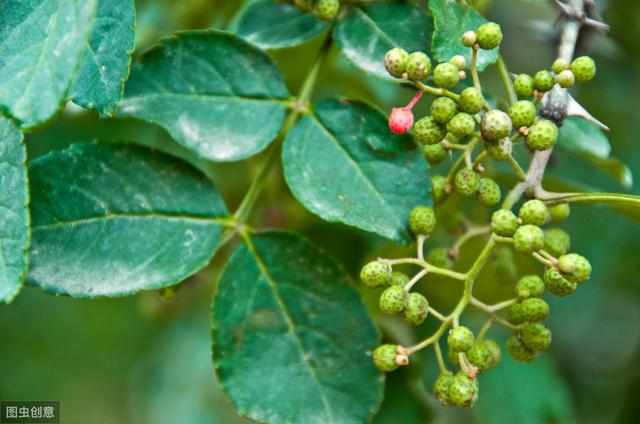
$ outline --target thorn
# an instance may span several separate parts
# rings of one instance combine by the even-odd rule
[[[582,118],[596,125],[600,128],[605,131],[609,131],[609,127],[594,117],[581,105],[569,94],[569,100],[567,105],[566,114],[567,117],[571,116],[578,117]]]
[[[583,24],[587,26],[590,26],[602,32],[608,32],[610,28],[609,25],[595,19],[594,19],[587,17],[583,19]]]

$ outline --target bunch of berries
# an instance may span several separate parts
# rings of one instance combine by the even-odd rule
[[[485,337],[492,324],[500,324],[512,333],[505,346],[510,356],[517,361],[530,362],[551,346],[551,332],[544,324],[551,310],[543,297],[546,291],[558,297],[570,294],[591,276],[591,264],[583,256],[569,252],[571,241],[566,231],[556,227],[543,229],[547,224],[560,222],[569,216],[570,209],[567,203],[548,205],[540,199],[527,200],[521,205],[517,215],[509,209],[514,202],[507,200],[504,207],[492,213],[490,225],[466,231],[451,249],[434,248],[423,258],[423,245],[436,226],[436,215],[432,207],[416,206],[409,215],[408,226],[417,239],[417,257],[391,260],[381,259],[366,264],[359,275],[366,287],[383,288],[378,304],[383,313],[400,315],[409,326],[418,326],[430,315],[442,323],[433,335],[412,347],[384,343],[373,352],[373,361],[380,370],[391,371],[408,364],[410,355],[427,346],[434,346],[440,370],[433,389],[435,397],[445,406],[472,407],[478,398],[479,385],[477,375],[497,366],[503,357],[497,341]],[[478,77],[476,63],[479,51],[499,48],[503,36],[500,25],[486,22],[475,31],[465,31],[461,43],[472,50],[469,68],[464,56],[456,56],[432,68],[431,59],[423,52],[408,53],[399,47],[386,52],[383,63],[391,76],[412,82],[418,91],[408,106],[392,109],[388,126],[396,134],[410,132],[422,146],[425,159],[434,166],[443,162],[452,150],[463,150],[462,154],[446,176],[434,175],[431,180],[433,204],[438,205],[454,192],[466,197],[474,196],[485,207],[495,207],[502,199],[501,189],[497,182],[483,175],[485,158],[509,163],[522,180],[524,173],[512,155],[512,146],[521,140],[533,151],[543,151],[553,148],[558,138],[557,123],[541,116],[538,105],[542,96],[556,84],[562,88],[589,81],[595,74],[595,65],[589,57],[576,58],[571,64],[558,60],[552,65],[552,71],[539,71],[534,78],[521,73],[512,83],[518,98],[506,111],[492,108],[485,100]],[[425,296],[412,290],[416,283],[431,273],[463,281],[465,288],[461,299],[451,314],[443,315],[433,308]],[[487,263],[491,264],[500,284],[515,284],[515,297],[491,307],[473,297],[473,284],[479,272]],[[487,244],[469,271],[463,274],[453,271],[453,262],[457,259],[459,246],[474,235],[488,236]],[[546,266],[541,275],[527,275],[519,278],[513,259],[513,251],[532,257]],[[489,319],[476,336],[470,328],[460,324],[460,317],[469,304],[490,315]],[[425,93],[435,95],[429,114],[414,122],[412,109]],[[439,340],[446,334],[448,363],[460,368],[456,373],[449,371],[443,361]],[[412,277],[392,268],[404,264],[420,265],[423,269]],[[452,91],[468,73],[472,75],[473,85],[457,93]],[[474,148],[483,145],[483,151],[473,159]],[[501,311],[509,312],[504,320],[497,313]]]

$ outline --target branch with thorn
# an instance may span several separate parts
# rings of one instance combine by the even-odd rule
[[[550,0],[552,5],[559,9],[561,13],[566,19],[560,37],[560,43],[558,47],[558,58],[562,59],[568,63],[572,61],[576,45],[581,28],[586,25],[590,25],[590,20],[595,20],[598,14],[594,3],[588,0],[572,0],[565,2],[558,0]],[[577,116],[595,124],[604,130],[608,130],[607,126],[595,118],[587,111],[571,96],[567,90],[556,85],[553,89],[546,93],[541,102],[541,114],[551,119],[560,125],[565,118],[571,116]],[[524,180],[517,184],[507,195],[502,208],[511,208],[530,188],[535,196],[547,193],[542,187],[542,179],[548,162],[554,148],[548,150],[536,152],[530,164]],[[600,24],[601,29],[608,28],[606,24]]]

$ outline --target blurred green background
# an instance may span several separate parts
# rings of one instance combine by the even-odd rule
[[[219,271],[231,247],[219,253],[209,267],[183,284],[175,294],[151,292],[124,299],[80,300],[50,296],[27,287],[11,306],[0,306],[0,399],[60,400],[63,423],[241,423],[216,383],[210,360],[210,300]],[[375,423],[549,423],[553,422],[636,423],[640,414],[640,373],[636,365],[640,359],[640,217],[624,217],[604,207],[573,206],[571,218],[563,225],[572,235],[573,249],[588,257],[595,268],[591,281],[570,298],[552,299],[549,324],[555,336],[551,351],[529,365],[516,364],[506,357],[499,368],[480,378],[481,392],[477,408],[463,411],[442,409],[428,394],[437,368],[430,350],[411,366],[388,376],[387,397]],[[608,135],[616,157],[621,158],[640,180],[640,111],[636,103],[640,97],[640,2],[635,0],[600,1],[605,19],[613,27],[608,37],[585,33],[577,52],[593,55],[599,65],[596,79],[573,93],[592,114],[612,128]],[[31,158],[74,142],[94,139],[131,140],[160,148],[190,160],[214,180],[231,210],[237,206],[262,158],[215,166],[195,159],[157,127],[131,120],[100,119],[96,114],[69,107],[55,120],[26,138]],[[335,254],[355,277],[363,262],[378,255],[398,256],[404,249],[348,227],[323,223],[306,211],[291,197],[278,170],[273,175],[253,218],[256,226],[281,226],[297,230]],[[511,71],[532,73],[551,64],[556,52],[556,12],[545,2],[515,0],[479,1],[490,19],[500,22],[504,32],[503,53]],[[212,27],[229,29],[242,2],[231,0],[149,0],[137,2],[137,55],[160,37],[179,29]],[[336,95],[370,100],[385,110],[408,101],[412,92],[358,71],[334,51],[322,72],[315,99]],[[585,161],[557,153],[548,168],[552,183],[562,175],[566,183],[608,191],[625,191],[613,178],[596,171]],[[322,36],[303,46],[272,52],[294,93],[313,60]],[[425,291],[433,304],[446,311],[460,295],[448,282],[435,280]],[[489,303],[506,298],[512,289],[497,284],[489,268],[478,284],[478,295]],[[488,213],[452,198],[440,216],[446,222],[456,208],[477,222],[487,222]],[[412,334],[395,320],[375,315],[384,333],[392,331],[400,341],[416,341],[421,334]],[[479,245],[470,242],[462,252],[459,268],[467,267]],[[503,94],[492,68],[483,77],[497,95]],[[450,245],[453,236],[442,233],[429,242],[432,247]],[[518,259],[521,273],[538,269],[531,261]],[[505,176],[499,180],[504,187],[514,181]],[[497,328],[491,332],[499,339],[506,335]],[[362,293],[373,306],[375,295]],[[640,195],[640,182],[630,191]],[[418,332],[426,334],[432,329],[427,325]]]

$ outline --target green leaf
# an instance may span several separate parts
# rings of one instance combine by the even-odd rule
[[[30,239],[29,216],[28,206],[29,198],[29,191],[27,177],[26,154],[22,133],[7,119],[0,117],[0,182],[3,188],[0,193],[0,302],[10,303],[20,291],[27,274],[28,251]]]
[[[294,46],[301,44],[324,31],[329,25],[329,23],[316,18],[311,13],[304,13],[292,4],[270,0],[263,0],[247,4],[239,19],[237,27],[237,34],[253,44],[265,49],[275,49]]]
[[[582,158],[597,169],[612,177],[624,187],[629,189],[633,184],[633,177],[630,169],[618,159],[610,158],[611,147],[608,139],[604,132],[594,124],[578,117],[569,117],[564,121],[563,126],[559,128],[558,143],[558,147]]]
[[[285,114],[289,94],[278,69],[268,55],[235,35],[217,30],[181,32],[172,37],[163,39],[157,46],[146,53],[138,64],[134,65],[118,112],[118,116],[131,116],[160,125],[170,133],[175,140],[189,148],[201,158],[217,161],[231,161],[246,158],[264,149],[277,135]]]
[[[559,130],[558,139],[558,146],[564,150],[576,153],[587,153],[598,158],[608,158],[611,151],[611,146],[606,136],[602,130],[595,125],[581,118],[575,117],[569,117],[564,122],[562,126]]]
[[[305,207],[327,221],[345,223],[400,242],[411,240],[406,220],[412,208],[418,204],[431,205],[429,171],[421,151],[408,135],[402,136],[393,135],[388,128],[386,116],[366,103],[343,100],[330,99],[314,104],[314,114],[306,116],[290,130],[283,146],[283,162],[286,181],[293,193]]]
[[[135,35],[135,7],[132,0],[98,0],[94,26],[90,38],[87,42],[86,49],[80,68],[78,77],[73,86],[70,97],[78,104],[84,107],[94,109],[103,114],[111,114],[122,97],[124,88],[124,84],[129,74],[129,68],[134,47]]]
[[[176,158],[131,145],[89,143],[73,145],[65,150],[51,153],[34,161],[30,171],[32,201],[33,237],[29,281],[49,292],[77,297],[117,296],[174,285],[206,266],[214,252],[220,236],[222,219],[227,213],[219,194],[206,177]]]
[[[591,156],[587,154],[583,154],[584,159],[588,161],[592,165],[604,173],[612,177],[625,188],[631,188],[633,185],[633,176],[631,170],[621,161],[615,158],[600,158],[595,156]]]
[[[0,107],[17,120],[23,128],[30,128],[42,123],[52,117],[60,108],[80,61],[93,20],[96,0],[25,0],[3,5],[0,9],[0,88]]]
[[[335,261],[321,250],[294,234],[273,231],[246,237],[246,244],[239,247],[223,270],[213,302],[213,358],[217,373],[225,391],[239,413],[259,422],[284,423],[359,423],[367,421],[379,407],[383,390],[383,379],[373,366],[370,352],[379,344],[379,336],[358,294],[349,284],[348,277]]]
[[[433,28],[431,19],[423,9],[404,4],[373,4],[354,7],[349,15],[337,25],[334,31],[334,36],[338,47],[348,60],[363,70],[384,78],[393,79],[385,70],[383,61],[385,53],[392,48],[397,47],[403,48],[409,52],[418,51],[428,52]]]
[[[477,410],[484,422],[495,424],[538,424],[548,422],[571,422],[573,418],[571,403],[567,387],[554,369],[552,364],[546,356],[541,356],[534,362],[530,364],[517,363],[509,358],[505,357],[500,366],[480,377],[481,394],[478,399]]]
[[[488,21],[475,10],[468,6],[461,4],[455,0],[429,0],[429,7],[434,18],[434,24],[435,28],[432,41],[432,50],[434,57],[441,61],[448,61],[453,55],[462,55],[467,59],[467,63],[470,63],[472,49],[463,46],[461,42],[462,35],[467,31],[472,30],[476,31],[478,27]],[[478,54],[477,65],[478,70],[483,70],[488,66],[496,62],[499,52],[499,47],[489,51],[483,50],[479,50]]]

